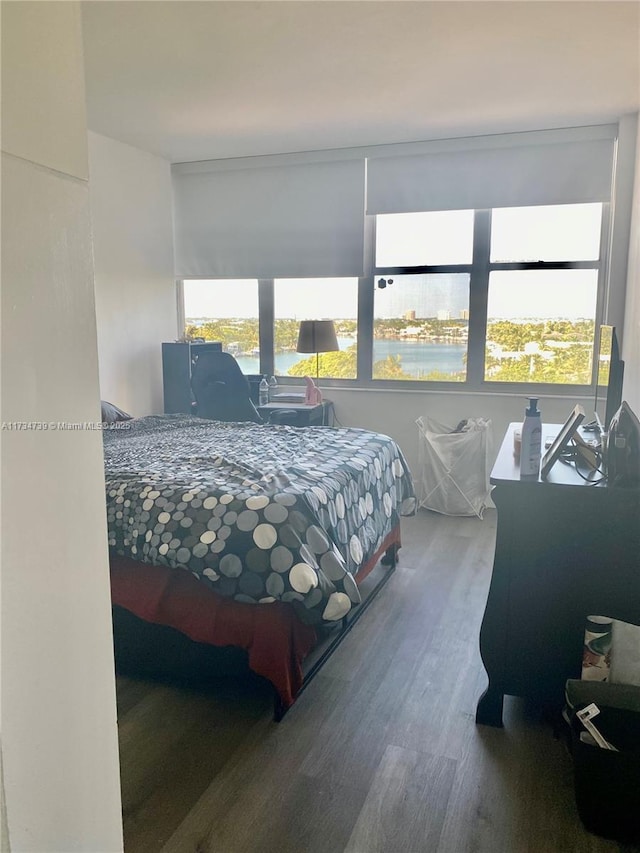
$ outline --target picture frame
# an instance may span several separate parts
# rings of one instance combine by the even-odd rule
[[[581,405],[577,404],[574,408],[551,445],[542,458],[540,475],[542,479],[546,478],[554,464],[558,460],[572,438],[585,416],[585,410]]]

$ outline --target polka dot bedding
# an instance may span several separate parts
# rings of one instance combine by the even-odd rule
[[[185,569],[224,596],[249,603],[291,602],[305,623],[336,622],[361,600],[353,575],[378,550],[401,516],[415,513],[416,503],[410,473],[398,445],[388,436],[357,429],[316,427],[298,428],[248,423],[226,423],[179,415],[164,415],[133,419],[128,430],[104,432],[105,467],[109,547],[115,553],[139,561]]]

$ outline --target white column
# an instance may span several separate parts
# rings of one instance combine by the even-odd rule
[[[6,821],[12,851],[106,853],[123,850],[101,434],[97,429],[67,430],[51,428],[50,423],[99,421],[99,401],[93,271],[88,200],[87,138],[79,3],[2,3],[2,422],[29,423],[35,428],[1,430],[2,482],[2,743]]]

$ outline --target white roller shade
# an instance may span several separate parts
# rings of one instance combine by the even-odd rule
[[[500,147],[478,147],[468,150],[438,151],[410,156],[372,157],[368,162],[367,210],[369,214],[577,203],[606,201],[610,199],[615,145],[613,137],[555,142],[547,142],[543,139],[540,144],[506,144]]]
[[[174,211],[176,272],[178,277],[215,277],[242,278],[360,276],[363,270],[365,159],[344,161],[273,165],[251,168],[221,168],[219,164],[182,164],[173,167]]]

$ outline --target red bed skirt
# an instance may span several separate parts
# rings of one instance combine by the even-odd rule
[[[317,643],[316,629],[300,621],[289,603],[253,604],[238,602],[220,595],[188,571],[138,562],[111,554],[110,561],[112,602],[147,622],[174,628],[196,642],[219,646],[235,646],[247,651],[249,668],[272,682],[285,709],[291,706],[303,682],[302,662]],[[400,547],[400,529],[398,525],[386,538],[383,544],[359,572],[356,579],[360,583],[375,566],[384,552],[392,546]]]

